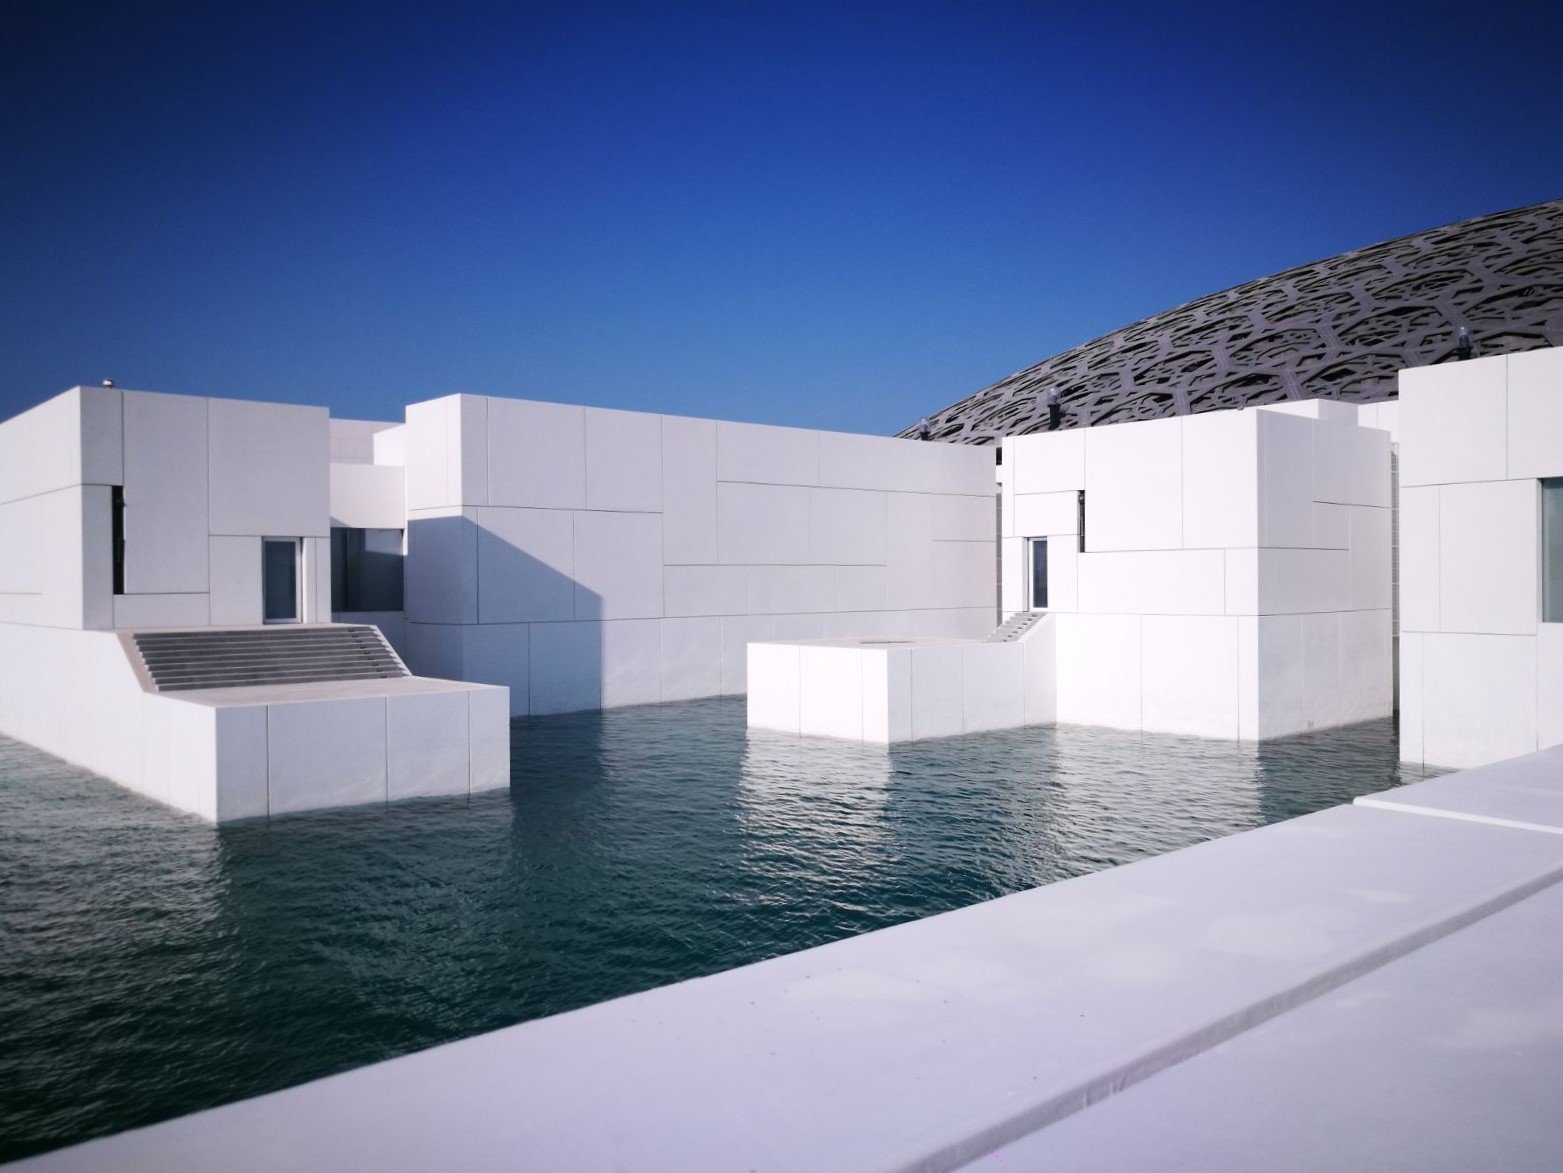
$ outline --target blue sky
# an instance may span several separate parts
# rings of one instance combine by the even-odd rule
[[[78,382],[327,404],[335,415],[398,419],[405,402],[461,391],[887,433],[1018,369],[1153,312],[1289,266],[1453,220],[1563,196],[1563,101],[1554,49],[1563,20],[1551,6],[887,4],[462,4],[0,4],[0,417]]]

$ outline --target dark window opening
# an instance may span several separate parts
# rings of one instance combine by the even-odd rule
[[[123,486],[111,486],[112,571],[112,594],[122,596],[125,592],[125,529],[124,524],[125,506]]]
[[[1034,539],[1030,542],[1031,556],[1031,610],[1046,610],[1048,603],[1047,576],[1047,539]]]
[[[1086,523],[1085,490],[1079,490],[1077,497],[1077,521],[1078,549],[1080,553],[1086,552]]]
[[[333,527],[331,531],[332,612],[363,612],[400,611],[404,608],[402,530],[368,529]]]
[[[1543,536],[1542,563],[1542,587],[1543,621],[1551,623],[1563,622],[1563,479],[1545,479],[1541,481],[1542,491]]]

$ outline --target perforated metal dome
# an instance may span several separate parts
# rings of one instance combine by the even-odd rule
[[[1477,356],[1563,345],[1563,199],[1436,228],[1336,256],[1216,293],[1127,326],[1018,372],[928,417],[932,439],[981,444],[1047,428],[1046,391],[1060,391],[1065,428],[1318,397],[1367,402],[1394,397],[1399,369],[1453,360],[1459,328],[1466,328]],[[899,434],[916,435],[915,424]]]

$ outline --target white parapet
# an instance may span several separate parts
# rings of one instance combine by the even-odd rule
[[[1022,641],[1002,643],[938,639],[829,639],[749,643],[748,648],[748,723],[751,727],[884,744],[1053,722],[1053,648],[1050,630],[1045,625]]]

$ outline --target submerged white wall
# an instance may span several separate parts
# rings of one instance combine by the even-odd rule
[[[1002,514],[1005,614],[1026,608],[1027,538],[1048,538],[1048,608],[1055,620],[1058,721],[1238,739],[1266,738],[1389,715],[1391,711],[1391,540],[1389,434],[1358,426],[1351,405],[1313,401],[1274,408],[1225,412],[1010,438],[1004,442]],[[1079,493],[1085,493],[1085,550],[1078,535]]]
[[[1563,743],[1563,624],[1542,622],[1540,479],[1563,476],[1563,349],[1556,348],[1402,371],[1400,376],[1401,640],[1401,754],[1404,759],[1454,767],[1473,766]]]
[[[408,525],[407,650],[414,671],[508,685],[515,714],[557,712],[744,692],[746,644],[752,640],[841,636],[979,636],[995,624],[993,451],[987,449],[462,395],[411,405],[402,434],[381,433],[375,444],[405,443]]]

